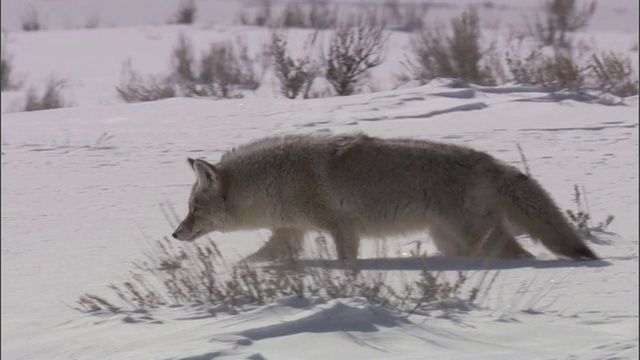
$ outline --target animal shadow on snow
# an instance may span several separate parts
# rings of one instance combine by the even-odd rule
[[[481,270],[497,270],[527,268],[545,269],[552,268],[604,267],[612,264],[605,260],[576,261],[572,260],[504,259],[496,259],[461,257],[432,256],[431,257],[371,258],[357,260],[353,267],[340,260],[316,259],[297,259],[294,264],[280,263],[273,263],[262,266],[267,269],[298,268],[315,268],[320,267],[332,269],[344,269],[355,268],[361,270],[421,270],[425,267],[433,271],[458,271]]]

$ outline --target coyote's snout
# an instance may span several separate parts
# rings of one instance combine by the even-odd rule
[[[185,219],[175,231],[172,235],[173,238],[183,241],[192,241],[204,234],[200,231],[194,231],[193,229],[194,221],[194,217],[190,212]]]
[[[302,248],[304,232],[310,230],[326,232],[333,237],[339,259],[352,260],[357,258],[360,236],[378,237],[428,229],[439,251],[447,255],[528,258],[533,256],[519,245],[508,229],[507,221],[516,225],[558,255],[575,259],[593,259],[597,258],[566,219],[545,190],[534,179],[484,153],[457,145],[409,139],[383,139],[357,134],[353,135],[297,135],[267,138],[250,143],[227,153],[214,165],[200,159],[188,161],[197,177],[189,201],[189,213],[173,234],[177,240],[192,241],[212,231],[223,232],[265,228],[272,229],[272,236],[266,244],[251,256],[250,260],[260,260],[295,257]]]

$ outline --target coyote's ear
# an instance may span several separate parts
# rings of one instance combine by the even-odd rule
[[[189,162],[192,166],[196,174],[197,180],[197,186],[202,189],[205,189],[211,187],[220,187],[221,179],[219,171],[212,165],[203,160],[199,159],[195,160],[189,158]]]

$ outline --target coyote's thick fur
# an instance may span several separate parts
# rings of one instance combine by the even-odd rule
[[[304,232],[310,230],[325,232],[333,236],[339,259],[352,260],[357,259],[360,237],[381,237],[428,229],[439,251],[450,256],[485,256],[515,258],[531,258],[531,254],[521,247],[508,230],[507,221],[528,233],[556,254],[573,259],[593,259],[597,258],[537,181],[513,167],[500,162],[488,154],[457,145],[410,139],[382,139],[360,134],[345,135],[295,135],[265,138],[245,145],[225,154],[218,164],[213,165],[203,160],[188,159],[197,176],[189,201],[189,213],[173,234],[174,239],[192,241],[212,231],[224,232],[265,228],[272,230],[272,236],[266,244],[251,256],[251,261],[295,257],[302,248]]]

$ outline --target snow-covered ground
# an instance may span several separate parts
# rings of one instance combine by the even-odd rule
[[[222,26],[206,29],[202,24],[194,27],[149,26],[166,18],[173,10],[144,12],[139,23],[114,2],[94,1],[103,14],[121,14],[121,24],[138,27],[84,30],[63,29],[62,13],[79,22],[69,0],[33,2],[38,6],[59,6],[49,17],[51,32],[17,33],[5,10],[25,8],[19,1],[2,0],[2,24],[11,30],[8,40],[18,71],[36,79],[55,71],[70,80],[69,96],[76,107],[28,113],[2,113],[1,298],[2,357],[8,359],[349,359],[360,358],[409,359],[439,358],[454,359],[638,359],[638,96],[612,106],[610,101],[581,101],[552,97],[536,88],[519,86],[455,89],[437,81],[425,86],[336,98],[290,101],[266,92],[238,100],[172,99],[150,103],[124,104],[115,99],[113,86],[119,82],[121,62],[131,55],[135,67],[151,74],[167,70],[168,56],[179,31],[185,31],[203,48],[215,33],[232,36],[240,32],[257,45],[269,36],[266,29]],[[161,239],[173,230],[163,216],[159,206],[170,202],[183,215],[194,175],[185,163],[188,156],[216,160],[229,148],[263,136],[313,131],[351,132],[362,131],[375,136],[405,136],[464,144],[487,152],[504,161],[522,167],[516,144],[522,146],[533,175],[544,185],[563,209],[573,209],[573,184],[584,185],[594,222],[614,214],[613,224],[590,245],[604,260],[588,262],[556,260],[547,250],[523,237],[520,241],[540,259],[535,261],[501,261],[490,268],[500,272],[486,297],[473,310],[457,312],[447,317],[407,316],[368,303],[358,298],[333,300],[284,298],[273,304],[248,308],[238,314],[223,311],[214,316],[204,308],[165,308],[147,314],[85,315],[70,308],[81,293],[111,294],[105,285],[121,282],[143,253],[145,239]],[[610,48],[628,49],[637,37],[637,17],[629,27],[601,15],[589,34]],[[267,237],[265,231],[212,235],[215,242],[230,259],[252,253]],[[453,275],[459,270],[483,270],[477,261],[435,257],[429,263],[432,268]],[[388,273],[418,273],[409,258],[379,259]],[[601,14],[637,12],[635,1],[598,2]],[[404,252],[414,239],[430,243],[425,233],[387,240],[391,253]],[[360,258],[377,258],[377,241],[365,242]],[[3,111],[21,94],[2,92]],[[383,77],[396,69],[388,64],[379,73],[384,89],[393,87]]]

